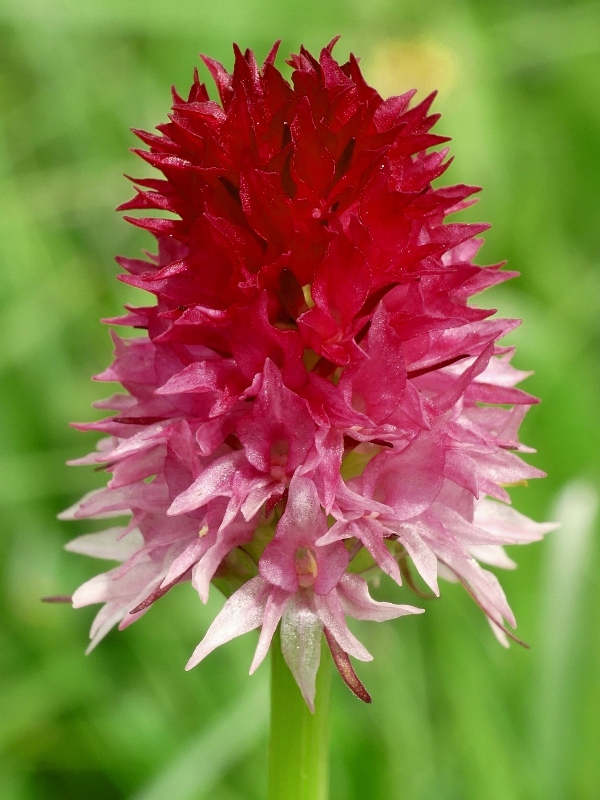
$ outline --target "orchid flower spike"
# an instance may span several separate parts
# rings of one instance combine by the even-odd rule
[[[512,509],[506,487],[544,474],[521,461],[518,427],[535,398],[516,387],[527,374],[511,366],[512,349],[497,342],[518,324],[468,302],[472,296],[515,275],[495,266],[473,264],[486,224],[445,223],[445,217],[470,205],[477,186],[433,187],[449,165],[446,137],[430,132],[439,116],[430,112],[434,95],[412,105],[413,91],[385,100],[365,82],[355,57],[340,65],[332,55],[333,43],[315,57],[303,48],[290,58],[291,83],[274,66],[277,44],[260,67],[251,51],[236,50],[233,73],[205,56],[221,100],[213,101],[196,73],[187,100],[174,90],[172,113],[157,133],[135,132],[147,148],[136,152],[163,176],[135,180],[136,194],[121,210],[170,212],[168,217],[126,217],[157,239],[157,254],[144,259],[120,258],[123,282],[154,294],[156,302],[106,322],[146,331],[132,339],[113,334],[116,359],[96,380],[122,383],[124,391],[96,404],[112,416],[77,427],[104,433],[96,452],[75,463],[98,465],[111,475],[106,488],[92,492],[61,516],[65,519],[127,517],[124,524],[79,537],[67,546],[71,551],[121,562],[74,592],[73,605],[103,604],[91,629],[91,648],[114,626],[127,627],[176,584],[190,581],[204,603],[213,584],[229,598],[190,658],[188,669],[235,636],[261,628],[251,672],[262,662],[279,625],[283,655],[309,707],[313,707],[323,632],[341,676],[360,699],[371,700],[349,661],[373,658],[347,627],[347,618],[381,621],[421,612],[421,608],[373,600],[367,582],[384,574],[424,595],[439,595],[438,578],[460,581],[482,610],[503,645],[516,622],[497,578],[481,564],[504,568],[515,566],[501,546],[535,541],[554,526],[533,522]]]

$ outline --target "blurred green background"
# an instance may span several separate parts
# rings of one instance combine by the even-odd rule
[[[531,460],[550,476],[513,493],[516,507],[540,520],[559,515],[564,529],[515,554],[520,568],[501,577],[531,651],[499,647],[478,610],[461,589],[447,583],[424,617],[355,628],[376,659],[359,670],[375,701],[367,708],[335,681],[332,753],[332,800],[591,800],[600,797],[600,583],[593,517],[599,469],[600,219],[600,6],[545,0],[287,0],[195,0],[1,0],[0,5],[0,305],[0,504],[2,589],[0,599],[0,797],[4,800],[188,800],[259,800],[265,795],[268,665],[251,678],[246,675],[255,641],[252,634],[221,649],[190,674],[182,668],[222,602],[216,592],[205,609],[189,586],[179,586],[125,633],[112,633],[88,658],[83,655],[93,611],[40,604],[42,595],[69,593],[103,565],[61,550],[64,542],[91,527],[55,521],[56,513],[104,478],[88,469],[68,469],[63,462],[91,450],[95,437],[69,429],[70,420],[91,420],[90,404],[104,390],[87,379],[111,360],[108,332],[98,321],[137,297],[115,278],[114,253],[133,255],[151,242],[112,212],[132,192],[121,173],[149,174],[129,152],[132,126],[150,129],[166,117],[171,82],[186,91],[200,50],[231,64],[232,39],[264,56],[275,38],[283,37],[283,55],[303,44],[316,51],[339,32],[338,57],[356,51],[370,80],[385,94],[440,87],[438,131],[453,136],[451,180],[482,185],[485,192],[469,218],[493,222],[480,264],[507,258],[523,277],[487,295],[485,302],[526,320],[514,337],[517,367],[536,370],[524,387],[544,398],[523,425],[523,440],[540,450]]]

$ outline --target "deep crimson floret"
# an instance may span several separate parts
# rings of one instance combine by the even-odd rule
[[[384,620],[421,610],[372,600],[364,578],[381,571],[423,594],[412,578],[409,560],[432,592],[438,594],[438,576],[461,581],[483,610],[503,643],[515,620],[495,576],[479,565],[513,566],[500,545],[535,541],[554,526],[534,523],[510,508],[506,486],[543,474],[519,460],[517,430],[527,408],[537,400],[515,386],[526,374],[511,367],[512,349],[496,344],[519,321],[488,319],[494,312],[469,304],[471,296],[515,274],[473,264],[487,225],[445,222],[447,216],[472,204],[476,186],[432,187],[450,163],[444,137],[431,132],[439,116],[430,112],[434,94],[412,106],[413,91],[385,100],[365,83],[355,57],[340,65],[331,54],[335,40],[315,58],[303,48],[290,59],[291,83],[275,68],[276,44],[260,69],[252,52],[236,48],[233,73],[206,56],[205,63],[217,86],[220,102],[212,101],[196,70],[187,100],[174,91],[172,113],[156,134],[135,131],[147,148],[135,151],[163,177],[135,180],[137,195],[120,209],[169,212],[169,217],[126,218],[157,238],[157,254],[145,260],[122,258],[123,281],[154,294],[157,303],[106,321],[147,331],[143,338],[115,339],[115,361],[97,380],[120,382],[126,391],[97,405],[116,413],[103,421],[78,427],[105,432],[97,452],[77,462],[102,465],[111,476],[106,488],[89,494],[62,518],[132,516],[128,524],[80,537],[69,545],[71,550],[122,562],[120,566],[85,583],[73,596],[74,606],[105,603],[92,628],[92,647],[116,624],[128,626],[177,583],[190,580],[205,603],[212,581],[230,597],[188,663],[193,666],[219,645],[253,628],[262,627],[252,671],[260,664],[280,623],[284,656],[311,708],[323,630],[343,679],[364,700],[370,699],[348,660],[372,658],[347,628],[345,618]]]

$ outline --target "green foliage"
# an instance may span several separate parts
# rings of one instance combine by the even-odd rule
[[[231,63],[229,44],[234,39],[264,55],[274,39],[282,35],[284,53],[303,43],[316,49],[341,31],[340,52],[357,51],[372,82],[391,92],[440,85],[441,132],[454,136],[451,180],[484,185],[481,203],[468,217],[493,222],[482,257],[488,262],[507,257],[523,277],[487,295],[503,314],[525,318],[512,340],[519,345],[516,366],[537,371],[525,386],[544,400],[527,418],[522,437],[540,451],[532,458],[550,477],[513,493],[517,507],[541,520],[551,515],[553,500],[572,479],[598,480],[600,370],[598,365],[600,282],[598,266],[600,86],[600,7],[590,3],[471,0],[329,0],[233,0],[167,3],[156,0],[5,0],[0,7],[0,260],[0,439],[1,610],[0,623],[0,796],[5,800],[199,799],[258,800],[266,795],[267,666],[247,678],[254,642],[251,635],[222,648],[189,674],[182,668],[222,602],[216,592],[205,609],[190,587],[178,587],[126,633],[114,633],[88,658],[83,655],[93,611],[40,604],[41,595],[68,593],[98,569],[92,561],[62,552],[62,543],[90,527],[54,521],[56,512],[104,480],[102,475],[62,464],[92,448],[94,437],[69,430],[68,421],[91,419],[90,404],[102,392],[86,378],[110,360],[108,333],[96,321],[139,297],[115,280],[114,253],[134,255],[149,242],[111,211],[131,193],[120,172],[142,174],[145,168],[126,152],[135,143],[128,127],[149,128],[166,117],[171,82],[186,89],[199,50]],[[479,611],[459,587],[444,584],[442,600],[429,602],[423,617],[360,627],[360,635],[376,657],[359,670],[375,701],[364,708],[334,679],[333,696],[332,798],[350,800],[565,800],[596,797],[600,783],[600,724],[598,550],[582,523],[514,554],[521,568],[502,578],[531,651],[499,648]],[[569,520],[575,506],[562,503]]]

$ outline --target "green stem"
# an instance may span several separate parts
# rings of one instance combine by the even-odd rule
[[[268,800],[327,800],[329,795],[328,789],[329,745],[329,708],[331,673],[331,659],[323,647],[321,662],[317,676],[316,687],[315,714],[310,712],[282,655],[280,638],[278,630],[272,641],[271,710],[271,725],[269,749],[269,789]]]

